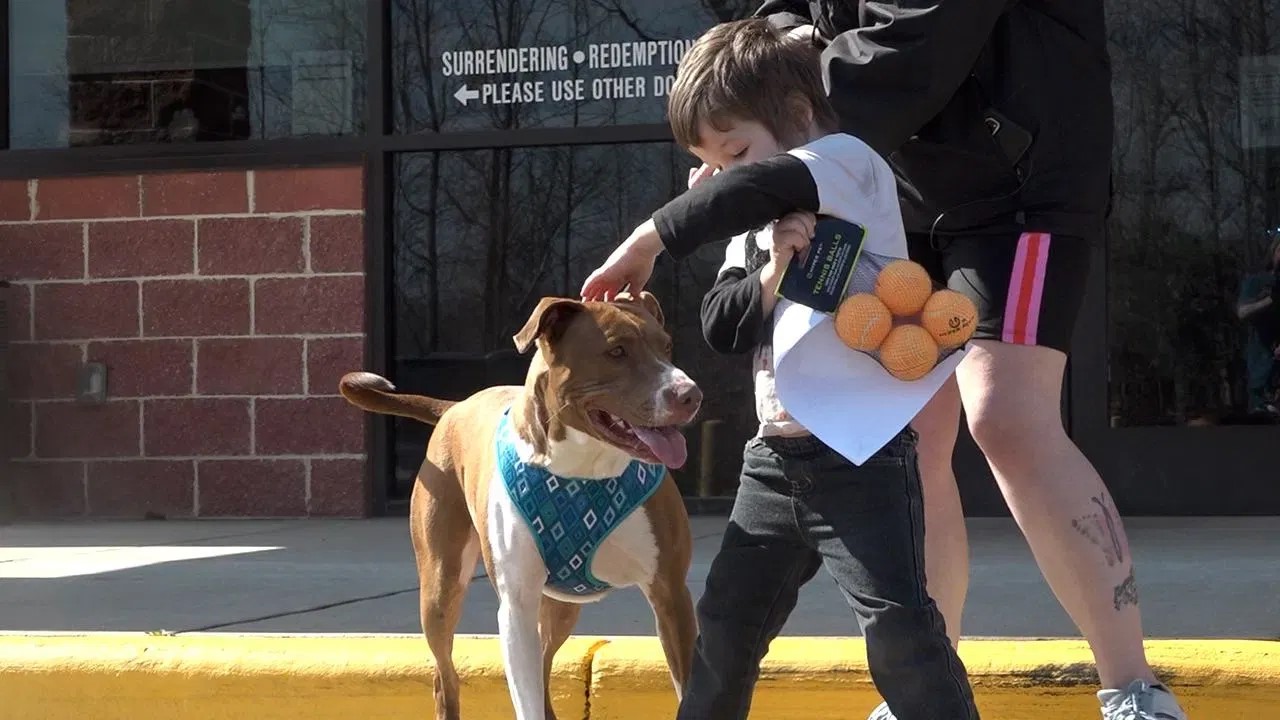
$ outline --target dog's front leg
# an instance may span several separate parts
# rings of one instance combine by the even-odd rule
[[[539,613],[543,587],[546,581],[546,569],[531,532],[503,488],[494,489],[489,530],[495,589],[499,599],[498,625],[509,689],[515,709],[516,720],[545,720],[545,695],[542,652],[538,629]]]
[[[506,573],[499,573],[498,588],[500,599],[498,622],[509,688],[515,708],[517,720],[543,720],[545,706],[542,655],[538,631],[538,614],[541,590],[539,586],[515,587],[520,581],[507,576],[505,584],[502,577]]]

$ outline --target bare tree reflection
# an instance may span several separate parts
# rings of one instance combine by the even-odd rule
[[[1118,1],[1108,5],[1116,105],[1115,204],[1110,230],[1110,389],[1113,424],[1134,425],[1227,421],[1244,407],[1243,336],[1234,315],[1236,288],[1245,267],[1259,256],[1259,229],[1276,220],[1278,163],[1275,151],[1257,152],[1242,148],[1239,122],[1240,58],[1274,53],[1275,3],[1256,0],[1233,4],[1212,4],[1190,0]]]

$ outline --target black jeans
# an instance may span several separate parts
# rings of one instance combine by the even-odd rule
[[[796,605],[799,589],[824,565],[845,595],[865,638],[868,663],[873,682],[898,720],[975,720],[979,718],[965,668],[948,641],[942,616],[925,590],[922,488],[917,467],[914,432],[909,429],[861,466],[857,467],[813,437],[754,439],[746,446],[741,482],[720,551],[713,561],[698,608],[699,632],[691,674],[677,716],[679,720],[736,720],[747,717],[762,658]]]

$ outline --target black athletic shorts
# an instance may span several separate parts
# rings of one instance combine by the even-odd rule
[[[1042,346],[1068,352],[1090,270],[1091,244],[1083,239],[1036,232],[1025,232],[1018,235],[935,236],[931,241],[927,234],[908,234],[909,257],[927,268],[935,281],[969,297],[977,306],[979,323],[973,339],[993,340],[1013,344]]]

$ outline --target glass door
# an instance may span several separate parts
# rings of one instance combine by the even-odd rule
[[[1077,437],[1103,473],[1122,511],[1134,514],[1273,514],[1280,511],[1276,464],[1280,454],[1280,362],[1277,358],[1280,324],[1280,291],[1273,291],[1280,269],[1280,72],[1280,1],[1249,0],[1226,4],[1109,3],[1116,120],[1113,214],[1105,247],[1098,250],[1095,277],[1082,319],[1073,366],[1073,427]]]

